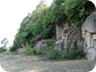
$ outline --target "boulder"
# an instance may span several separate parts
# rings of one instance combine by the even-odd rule
[[[60,38],[62,39],[58,39],[55,44],[55,50],[64,50],[64,48],[67,48],[67,36],[65,35]]]
[[[46,41],[42,40],[40,42],[39,40],[36,44],[36,48],[41,49],[39,50],[43,50],[47,49],[48,46],[47,45]]]
[[[64,48],[64,40],[62,39],[60,39],[56,41],[55,44],[55,50],[60,50],[61,52],[62,48]]]
[[[89,47],[91,48],[88,48],[86,52],[86,56],[88,60],[96,60],[96,49],[93,47]]]
[[[25,48],[18,48],[18,53],[20,54],[21,52],[22,54]]]

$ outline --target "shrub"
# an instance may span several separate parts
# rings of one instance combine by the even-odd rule
[[[9,51],[14,52],[16,51],[17,47],[15,46],[13,46],[9,48]]]
[[[49,50],[47,53],[47,57],[50,59],[55,60],[59,60],[64,58],[64,56],[63,51],[55,50]]]
[[[1,47],[0,48],[0,53],[1,53],[6,51],[7,50]]]
[[[55,40],[53,39],[48,39],[44,42],[47,44],[47,48],[41,48],[40,50],[44,56],[45,55],[46,55],[47,52],[50,52],[48,51],[54,49]]]
[[[71,48],[73,49],[69,48],[67,51],[61,50],[63,51],[55,50],[53,49],[48,51],[47,54],[46,54],[49,59],[56,60],[69,59],[75,59],[82,58],[84,55],[83,49],[81,48]]]
[[[49,39],[51,40],[47,40],[46,42],[48,46],[47,51],[54,49],[56,40],[54,39]]]
[[[65,54],[64,58],[67,59],[75,59],[82,58],[84,55],[83,48],[71,48],[73,49],[69,49],[69,51]]]
[[[38,55],[42,54],[40,50],[34,47],[32,49],[29,45],[29,47],[25,48],[23,52],[25,55]]]

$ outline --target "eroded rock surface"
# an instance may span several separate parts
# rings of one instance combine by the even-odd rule
[[[96,60],[96,12],[94,12],[90,15],[89,15],[82,26],[82,36],[84,39],[84,50],[86,54],[88,60]]]

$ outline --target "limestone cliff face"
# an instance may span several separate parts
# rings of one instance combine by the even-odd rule
[[[59,39],[60,34],[64,28],[64,25],[62,24],[56,24],[56,38]]]
[[[82,31],[84,35],[85,31],[92,33],[96,33],[96,12],[93,12],[90,16],[89,15],[82,26]]]
[[[71,27],[64,27],[62,31],[60,33],[59,38],[56,43],[57,48],[62,48],[63,45],[63,48],[75,48],[75,47],[79,48],[83,48],[84,44],[84,42],[82,36],[81,31],[76,28],[75,29],[72,25]],[[59,45],[59,46],[58,47],[58,45]]]
[[[82,36],[84,39],[84,50],[86,54],[86,57],[90,60],[96,60],[96,12],[94,12],[90,15],[89,15],[82,26]]]
[[[92,14],[88,16],[82,26],[82,35],[85,41],[85,49],[87,47],[88,48],[93,46],[93,42],[95,41],[96,37],[96,12],[93,12]]]

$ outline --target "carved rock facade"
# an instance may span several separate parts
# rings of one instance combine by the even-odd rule
[[[86,54],[86,57],[90,60],[96,60],[96,12],[94,12],[90,15],[89,15],[82,26],[82,36],[84,39],[84,50]]]

